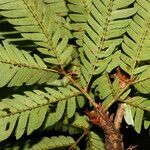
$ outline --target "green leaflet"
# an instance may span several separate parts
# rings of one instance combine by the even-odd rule
[[[112,13],[111,20],[115,20],[118,19],[126,18],[136,13],[136,9],[132,8],[128,9],[130,8],[126,9],[120,10],[117,10]]]
[[[86,150],[104,150],[105,149],[104,144],[104,142],[102,138],[98,136],[99,135],[94,132],[92,130],[89,134],[89,140],[88,141]]]
[[[86,102],[84,97],[79,95],[77,98],[77,102],[80,108],[81,108],[85,105],[85,101]]]
[[[55,125],[51,126],[52,127],[47,129],[51,131],[53,131],[53,130],[65,132],[69,132],[69,135],[73,135],[82,133],[84,130],[88,130],[90,126],[89,121],[88,123],[88,118],[85,116],[78,114],[80,113],[75,113],[75,117],[74,115],[75,118],[71,124],[68,124],[68,120],[67,116],[62,120],[61,121],[61,122],[56,123]]]
[[[89,14],[89,9],[91,6],[91,2],[92,2],[91,0],[87,1],[80,0],[77,2],[73,0],[68,0],[69,4],[68,3],[68,7],[71,12],[69,15],[70,19],[73,20],[73,24],[72,22],[71,26],[74,31],[73,35],[75,35],[73,36],[78,39],[76,41],[77,43],[77,44],[82,46],[83,44],[83,34],[85,31],[87,19],[87,17]]]
[[[51,5],[52,10],[56,13],[59,13],[61,17],[62,16],[66,16],[68,9],[64,0],[44,0],[45,4],[46,3],[52,4]]]
[[[134,96],[136,97],[128,98],[124,101],[124,102],[128,104],[129,105],[134,106],[132,107],[136,107],[142,110],[150,111],[150,107],[148,106],[150,106],[150,102],[149,99],[139,96]]]
[[[76,102],[75,97],[73,97],[67,100],[67,115],[69,119],[70,117],[71,119],[72,115],[73,117],[76,109]]]
[[[149,38],[150,35],[148,34],[149,30],[149,11],[146,6],[150,6],[150,4],[148,1],[144,0],[145,1],[138,0],[136,4],[135,2],[135,8],[137,9],[137,13],[134,17],[127,30],[128,38],[125,34],[124,38],[124,42],[122,44],[122,48],[125,55],[123,53],[121,58],[123,62],[121,65],[122,69],[123,69],[132,76],[135,74],[136,74],[136,69],[139,67],[143,67],[138,65],[140,61],[145,61],[149,60]],[[139,88],[136,88],[142,92]],[[144,64],[143,62],[143,66],[144,68]],[[127,68],[129,69],[125,69],[125,67]],[[144,84],[143,86],[145,86]]]
[[[147,94],[149,94],[150,93],[150,89],[149,85],[150,81],[150,71],[149,66],[145,66],[147,65],[140,67],[139,67],[138,71],[139,71],[141,72],[137,74],[137,78],[134,83],[136,83],[134,85],[136,89],[142,93]]]
[[[49,105],[45,106],[44,107],[31,110],[28,122],[27,135],[30,135],[32,132],[40,127],[45,119],[45,116],[48,110],[48,106]]]
[[[137,108],[136,110],[135,119],[135,129],[137,133],[140,133],[141,131],[142,124],[144,112],[142,109]]]
[[[59,121],[62,117],[65,109],[66,103],[66,101],[60,101],[57,106],[56,111],[55,117],[56,115],[58,120]]]
[[[58,149],[63,147],[66,148],[70,147],[71,145],[75,143],[74,139],[70,136],[65,136],[59,135],[61,136],[52,136],[51,138],[49,137],[44,137],[40,138],[38,142],[37,143],[36,139],[29,139],[21,143],[22,142],[18,143],[14,144],[15,143],[11,143],[9,146],[11,145],[11,149],[14,150],[22,148],[20,149],[24,150],[31,150],[29,149],[38,150],[36,149],[40,150],[44,149],[46,150],[51,149],[58,148]],[[7,150],[9,149],[7,145],[2,148],[3,150]],[[34,141],[34,143],[31,142]],[[59,142],[60,141],[62,142]]]
[[[16,115],[12,115],[11,117],[0,118],[1,125],[0,128],[0,135],[1,133],[0,141],[2,141],[8,138],[11,134],[15,126],[15,124],[19,115],[18,114],[14,114]]]
[[[59,59],[60,57],[60,60],[61,64],[65,65],[70,64],[68,63],[72,60],[71,56],[73,51],[73,47],[71,46],[70,45],[67,49],[66,47],[62,50],[64,51],[60,50],[59,48],[58,55],[60,55]],[[47,57],[49,58],[44,58],[44,61],[48,63],[53,64],[59,65],[60,64],[57,60],[56,58],[51,58]],[[59,51],[63,51],[61,52],[61,55]]]
[[[52,122],[53,120],[53,124],[60,120],[62,118],[65,111],[67,101],[63,99],[70,99],[74,98],[73,100],[75,100],[75,98],[74,97],[79,94],[78,90],[70,86],[66,89],[69,92],[65,93],[66,90],[62,90],[62,87],[60,93],[63,91],[62,95],[64,95],[60,97],[54,95],[57,93],[59,89],[51,89],[53,90],[52,94],[50,88],[46,88],[47,92],[38,90],[32,91],[33,92],[29,91],[24,92],[25,95],[13,95],[13,98],[8,99],[4,99],[0,101],[0,118],[1,122],[0,133],[2,133],[2,135],[0,139],[1,142],[11,136],[12,132],[15,130],[14,135],[15,133],[16,139],[17,139],[21,138],[25,133],[26,131],[27,135],[29,135],[35,130],[39,129],[43,124],[46,120],[47,127],[51,125],[50,121]],[[55,113],[50,112],[49,104],[58,102],[57,104],[56,113]],[[74,114],[76,109],[76,105],[74,105],[74,112],[70,111],[69,114],[72,118]],[[52,117],[53,115],[54,114],[54,117]]]
[[[58,123],[54,125],[54,128],[50,129],[50,131],[53,130],[57,131],[61,132],[59,131],[64,132],[68,132],[70,136],[71,135],[75,135],[83,132],[82,131],[82,130],[75,125],[75,126],[71,124],[71,125],[59,123]]]
[[[103,105],[106,110],[115,102],[119,100],[120,98],[124,103],[124,101],[128,96],[130,94],[131,90],[130,87],[127,91],[126,88],[121,88],[120,85],[119,80],[116,78],[111,84],[111,80],[108,74],[106,73],[105,73],[101,75],[102,76],[98,78],[94,81],[92,86],[95,90],[95,94],[97,94],[102,101],[103,99]]]
[[[21,51],[14,46],[13,45],[9,45],[7,42],[3,42],[3,45],[5,46],[0,45],[0,87],[2,87],[6,85],[9,87],[16,86],[20,86],[24,83],[26,83],[26,85],[31,85],[35,83],[37,83],[42,84],[42,83],[56,80],[58,77],[58,75],[55,70],[47,69],[47,67],[43,61],[39,56],[35,55],[35,58],[25,51]],[[46,75],[46,80],[45,78]]]
[[[69,98],[66,100],[65,100],[58,102],[57,107],[54,113],[53,111],[51,114],[51,111],[48,115],[48,117],[44,126],[46,128],[53,125],[59,121],[61,118],[62,120],[62,117],[65,111],[65,108],[67,108],[67,114],[68,118],[72,118],[75,114],[76,108],[76,101],[75,97],[71,97]],[[66,105],[67,103],[67,107]]]
[[[19,139],[24,133],[26,128],[27,120],[28,122],[29,113],[31,112],[27,111],[26,112],[22,112],[20,115],[19,121],[16,129],[16,134],[15,132],[16,139]]]
[[[99,90],[99,94],[102,100],[103,99],[104,99],[108,96],[112,94],[112,91],[110,82],[107,75],[105,74],[99,78],[97,78],[99,79],[95,81],[93,86],[99,85],[97,87],[98,92]]]
[[[83,129],[87,129],[91,126],[90,125],[88,121],[87,116],[80,116],[77,112],[75,115],[75,119],[73,123],[72,124],[77,127]]]
[[[98,95],[100,98],[100,99],[104,100],[103,103],[103,105],[105,108],[106,109],[113,103],[117,100],[116,97],[118,94],[119,92],[120,94],[121,90],[118,84],[118,80],[116,80],[112,83],[114,84],[112,84],[107,73],[104,73],[103,75],[96,80],[94,82],[92,86],[93,87],[95,87],[95,93],[98,93]]]
[[[119,51],[117,51],[112,55],[112,59],[110,63],[108,65],[106,70],[108,71],[106,72],[110,72],[109,73],[114,69],[119,66],[120,62],[120,59],[121,51],[117,50]],[[103,61],[103,60],[102,59],[102,61]]]
[[[62,101],[58,102],[55,112],[50,112],[48,115],[48,117],[44,126],[46,128],[51,126],[59,121],[62,117],[64,113],[66,108],[67,108],[67,112],[68,118],[70,118],[74,116],[77,105],[76,107],[76,101],[75,97],[79,95],[80,93],[77,89],[71,86],[68,86],[68,88],[61,88],[63,87],[57,88],[60,90],[58,91],[51,88],[46,88],[46,91],[52,95],[53,95],[53,98],[57,100],[58,99],[62,99]],[[75,96],[73,96],[70,95],[75,95]],[[67,103],[67,107],[66,105]]]
[[[116,0],[114,3],[113,9],[118,9],[128,6],[128,5],[133,3],[135,0],[128,0],[124,1],[120,0]]]
[[[148,120],[144,120],[144,128],[147,129],[148,129],[150,125],[150,121]]]
[[[23,0],[11,1],[11,0],[6,3],[1,1],[0,4],[0,8],[3,8],[0,12],[1,15],[7,18],[7,21],[11,23],[14,27],[25,39],[33,41],[33,42],[39,46],[37,49],[44,54],[46,54],[52,57],[54,57],[55,61],[51,63],[53,64],[60,65],[66,65],[66,62],[63,62],[64,55],[69,52],[71,51],[69,46],[68,48],[68,43],[66,43],[64,49],[63,46],[62,58],[59,58],[60,52],[58,49],[58,54],[56,47],[59,41],[61,40],[62,36],[66,35],[67,39],[70,35],[69,30],[66,29],[67,23],[65,19],[61,17],[66,15],[68,11],[64,1],[59,1],[54,3],[46,1],[41,0],[37,1],[38,0],[31,1]],[[65,23],[64,28],[62,28],[61,23]],[[65,49],[68,49],[67,52],[64,52]],[[70,58],[71,52],[67,59]],[[54,24],[55,28],[51,28]],[[59,13],[59,16],[55,14]],[[59,9],[64,9],[60,11]]]
[[[139,96],[136,97],[128,98],[124,101],[124,102],[128,104],[129,105],[126,105],[125,113],[125,117],[124,115],[126,121],[129,125],[133,125],[137,133],[140,133],[141,132],[142,124],[143,126],[144,117],[144,110],[149,111],[150,111],[150,103],[149,99],[144,98]],[[145,124],[145,128],[148,127],[149,127],[149,122],[146,126],[146,121],[144,124]]]
[[[130,125],[134,126],[134,122],[132,114],[130,105],[126,105],[125,108],[124,118],[128,125]]]

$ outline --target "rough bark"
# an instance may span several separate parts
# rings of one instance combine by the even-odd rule
[[[119,130],[115,128],[113,121],[113,116],[111,115],[110,117],[109,114],[107,112],[103,111],[103,107],[99,104],[99,106],[97,103],[97,106],[93,111],[89,112],[87,112],[87,114],[89,117],[91,122],[96,125],[100,127],[104,132],[105,136],[105,146],[106,150],[124,150],[123,142],[122,137],[122,136]]]
[[[118,105],[118,109],[116,113],[114,121],[114,125],[115,129],[119,131],[120,129],[123,118],[124,117],[125,107],[126,104],[124,103],[119,103]]]

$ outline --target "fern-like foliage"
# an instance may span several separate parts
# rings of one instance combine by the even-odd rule
[[[81,93],[77,90],[73,88],[69,87],[68,89],[64,88],[59,88],[59,91],[55,90],[51,88],[46,88],[44,89],[48,92],[44,92],[39,90],[34,90],[33,92],[29,91],[24,92],[25,95],[13,95],[13,99],[5,99],[1,100],[0,104],[1,114],[0,119],[2,123],[1,126],[0,133],[2,133],[0,138],[0,142],[6,139],[12,134],[13,130],[15,130],[15,135],[17,139],[21,137],[26,131],[27,135],[31,134],[34,130],[38,129],[43,123],[46,117],[45,126],[46,127],[51,126],[57,122],[62,118],[66,107],[67,109],[68,118],[70,118],[74,115],[76,108],[76,103],[75,96],[76,96]],[[50,104],[56,103],[58,101],[55,112],[52,113],[52,109]],[[67,108],[66,106],[67,103]],[[71,107],[72,109],[69,108]]]
[[[127,33],[128,34],[124,36],[124,41],[122,44],[123,52],[125,53],[121,55],[122,62],[121,67],[129,74],[132,76],[136,76],[135,86],[141,93],[145,93],[146,94],[150,92],[149,86],[148,85],[150,81],[149,78],[150,73],[149,70],[149,66],[147,66],[145,62],[149,60],[150,59],[149,44],[149,40],[150,36],[149,32],[150,28],[150,21],[149,8],[150,4],[149,2],[144,0],[145,1],[136,0],[138,1],[134,4],[137,9],[138,10],[136,15],[133,18],[133,20],[128,28]],[[143,62],[142,64],[140,63]]]
[[[6,85],[6,83],[8,87],[15,86],[20,86],[24,83],[26,83],[26,85],[31,85],[35,83],[41,84],[47,82],[52,82],[56,80],[59,76],[56,70],[50,69],[49,70],[43,61],[39,56],[35,54],[33,58],[28,52],[21,50],[23,51],[18,50],[15,46],[11,45],[6,42],[3,42],[3,45],[0,45],[0,55],[1,71],[0,75],[1,75],[0,87],[2,87]]]
[[[134,16],[132,21],[128,28],[127,33],[124,37],[124,41],[122,44],[123,53],[121,57],[121,66],[130,76],[134,78],[135,76],[135,80],[133,83],[134,87],[141,93],[145,94],[149,94],[150,92],[149,83],[150,81],[149,62],[148,62],[150,58],[149,51],[149,45],[150,33],[149,35],[150,25],[149,23],[150,19],[149,11],[148,7],[150,6],[150,2],[145,0],[146,1],[143,1],[137,0],[135,4],[134,4],[137,9],[138,10],[136,15]],[[130,113],[131,120],[134,120],[134,125],[135,129],[139,134],[141,131],[143,119],[146,114],[146,111],[144,114],[144,110],[150,111],[149,106],[149,97],[148,99],[144,97],[134,97],[130,99],[128,100],[128,99],[124,102],[129,102],[131,107],[130,108],[132,112],[132,116]],[[149,126],[149,121],[144,121],[145,126],[146,130]],[[130,100],[134,100],[131,102]]]
[[[19,142],[15,144],[11,143],[13,144],[8,144],[1,149],[3,150],[10,150],[10,146],[11,147],[12,147],[11,149],[14,150],[22,148],[20,149],[25,150],[41,150],[46,149],[44,150],[57,149],[63,149],[68,147],[75,143],[74,139],[72,137],[66,136],[68,137],[64,136],[54,136],[50,138],[46,137],[42,137],[40,140],[39,138],[37,143],[37,139],[30,139],[28,140],[24,143],[20,142],[19,144]]]
[[[104,146],[103,139],[96,134],[95,132],[91,131],[89,135],[89,143],[88,141],[86,150],[105,150]]]
[[[150,102],[149,98],[150,90],[150,28],[150,0],[50,0],[0,0],[0,92],[6,91],[0,99],[0,149],[22,149],[26,150],[31,149],[69,149],[73,148],[78,150],[82,149],[82,142],[84,149],[90,150],[104,150],[108,135],[96,129],[90,123],[98,120],[91,121],[86,115],[88,109],[94,109],[93,113],[98,111],[101,107],[97,107],[97,103],[102,103],[103,113],[109,110],[114,103],[125,103],[124,119],[128,125],[132,126],[136,132],[140,134],[143,126],[147,130],[150,126],[150,120],[149,116],[150,110]],[[115,115],[117,110],[111,110]],[[40,137],[32,140],[37,135]],[[99,127],[105,128],[106,125]],[[92,111],[88,114],[92,115]],[[108,113],[105,118],[108,118]],[[14,139],[14,142],[9,142]]]
[[[118,66],[120,66],[124,71],[130,75],[131,79],[135,79],[133,83],[132,83],[138,91],[145,94],[149,94],[149,65],[147,65],[149,58],[149,7],[149,1],[139,1],[137,0],[135,4],[134,1],[128,1],[124,2],[120,1],[101,1],[97,0],[89,1],[89,7],[87,7],[88,11],[83,11],[84,9],[80,7],[78,12],[76,5],[80,4],[70,0],[69,2],[73,4],[69,4],[70,8],[74,13],[69,16],[73,21],[77,23],[76,25],[81,22],[84,23],[84,27],[83,44],[78,44],[82,46],[79,50],[81,61],[83,65],[81,67],[81,82],[82,86],[87,88],[91,84],[91,80],[96,79],[92,77],[95,75],[103,74],[95,80],[92,86],[98,94],[100,98],[104,100],[103,104],[106,110],[116,101],[121,98],[122,100],[127,98],[127,97],[131,91],[128,87],[120,88],[120,82],[117,78],[112,84],[109,74],[112,70]],[[136,107],[142,111],[146,108],[140,108],[140,105],[137,104]],[[131,15],[136,13],[136,14],[131,21]],[[85,6],[82,3],[86,4],[82,1],[81,6]],[[149,110],[148,106],[146,110],[150,111]],[[120,44],[122,48],[120,50]],[[142,125],[142,119],[140,123]],[[130,4],[134,3],[134,5]],[[75,5],[75,7],[72,6]]]
[[[67,45],[68,36],[63,36],[63,40],[61,42],[59,46],[58,43],[61,39],[60,39],[63,33],[61,33],[61,30],[58,26],[53,32],[53,28],[52,28],[54,20],[49,19],[49,18],[53,18],[52,16],[54,13],[51,8],[51,3],[50,5],[46,5],[43,1],[43,0],[38,1],[36,0],[35,1],[31,0],[19,0],[15,1],[9,0],[11,1],[1,1],[0,3],[1,15],[5,17],[9,23],[13,24],[15,29],[20,32],[22,36],[26,39],[31,40],[40,47],[37,49],[44,54],[48,55],[52,57],[49,61],[53,64],[62,65],[66,63],[66,60],[71,59],[69,59],[72,51],[72,47]]]
[[[149,109],[150,103],[149,99],[138,96],[137,97],[129,98],[124,101],[127,103],[125,115],[125,120],[126,120],[128,124],[133,125],[136,131],[139,133],[141,132],[142,125],[144,114],[144,110],[150,112],[150,107]],[[146,130],[149,127],[150,123],[150,122],[147,122],[147,125],[144,126]],[[146,124],[146,121],[144,121],[144,124]]]
[[[87,1],[82,0],[77,2],[78,1],[72,0],[68,0],[69,4],[67,5],[69,9],[70,10],[71,10],[70,14],[69,15],[70,19],[74,22],[71,25],[71,26],[74,31],[73,35],[74,35],[75,38],[77,38],[76,43],[81,46],[83,45],[83,39],[84,39],[83,37],[85,32],[86,24],[88,20],[87,21],[87,16],[88,16],[90,12],[89,9],[90,11],[91,2],[92,2],[91,0]]]
[[[90,13],[86,16],[84,16],[80,13],[76,15],[74,15],[74,19],[77,23],[78,22],[79,14],[81,18],[86,18],[87,20],[86,26],[85,29],[85,33],[83,37],[83,47],[79,50],[80,52],[81,61],[83,65],[81,68],[81,82],[83,86],[84,87],[88,87],[93,76],[94,75],[102,73],[107,67],[107,64],[111,62],[111,61],[115,62],[120,52],[119,51],[115,52],[118,45],[121,44],[122,40],[122,35],[126,32],[126,28],[130,22],[131,20],[128,18],[131,16],[136,12],[136,8],[126,8],[124,7],[128,6],[133,3],[133,0],[127,2],[115,1],[105,0],[107,1],[93,0],[90,6],[88,12]],[[109,66],[109,70],[111,70],[118,65],[114,64]],[[103,63],[101,63],[102,61],[103,59]],[[114,52],[114,57],[113,55]]]

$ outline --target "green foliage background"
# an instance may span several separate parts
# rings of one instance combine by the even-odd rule
[[[86,142],[85,146],[87,150],[103,150],[104,146],[102,133],[96,132],[92,128],[84,111],[92,105],[87,101],[87,97],[96,98],[97,102],[101,102],[107,111],[115,102],[122,102],[126,104],[125,113],[124,118],[127,124],[132,126],[137,133],[141,133],[142,127],[148,129],[150,125],[150,60],[150,0],[53,0],[0,0],[0,88],[1,93],[0,104],[0,149],[4,149],[19,150],[20,148],[25,150],[32,149],[40,150],[41,149],[66,149],[76,143],[76,139],[85,131],[89,131],[84,141]],[[118,66],[121,70],[130,77],[130,81],[124,87],[120,87],[120,83],[119,78],[111,79],[111,76],[115,71]],[[51,136],[43,137],[33,140],[29,135],[37,133],[41,133],[46,130]],[[25,142],[21,142],[21,138],[28,137],[29,137]],[[16,137],[16,143],[10,141]],[[80,147],[75,148],[80,150]]]

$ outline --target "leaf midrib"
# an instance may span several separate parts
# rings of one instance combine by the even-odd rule
[[[60,66],[63,68],[61,64],[62,64],[60,59],[59,56],[58,56],[56,51],[54,47],[53,49],[53,45],[51,41],[50,40],[48,33],[46,31],[44,26],[38,18],[37,14],[35,14],[31,6],[29,6],[27,2],[25,1],[27,0],[22,0],[27,7],[30,12],[32,15],[34,19],[35,19],[39,26],[41,30],[45,36],[46,37],[49,49],[50,51],[51,49],[54,53]]]
[[[127,102],[129,101],[119,99],[118,101],[125,103],[136,108],[137,108],[148,111],[149,113],[150,111],[150,109],[147,109],[147,107],[143,107],[139,105],[141,104],[137,105],[131,102]],[[142,102],[141,101],[141,103],[142,103]]]
[[[44,68],[39,66],[31,65],[20,63],[12,62],[8,61],[0,60],[0,63],[3,63],[15,66],[22,68],[22,67],[32,69],[30,68],[35,69],[42,70],[47,72],[51,72],[60,73],[59,71],[54,69]]]
[[[43,104],[37,104],[37,106],[30,108],[22,110],[18,110],[17,112],[13,112],[6,115],[1,115],[0,118],[5,118],[5,117],[17,114],[24,112],[33,110],[34,109],[40,108],[54,103],[65,100],[68,100],[73,97],[77,96],[81,94],[81,92],[76,92],[75,94],[75,91],[73,95],[66,96],[65,98],[57,99],[55,101],[47,100],[47,103]]]
[[[137,49],[137,54],[134,60],[134,62],[131,73],[131,78],[135,77],[134,76],[134,71],[135,71],[138,59],[139,56],[144,44],[144,42],[149,31],[150,25],[150,18],[149,18],[146,24],[146,28],[143,35],[140,40],[140,44],[139,42]]]
[[[104,30],[102,36],[102,38],[100,40],[100,46],[98,46],[97,56],[95,62],[92,63],[93,67],[93,68],[90,74],[89,80],[87,84],[87,87],[86,88],[89,86],[91,79],[94,73],[96,67],[96,63],[98,62],[99,57],[98,57],[100,52],[102,51],[104,43],[105,43],[106,39],[105,40],[108,30],[108,28],[110,20],[109,19],[111,15],[113,4],[114,0],[110,0],[109,4],[108,13],[105,24],[105,27],[102,29]]]

